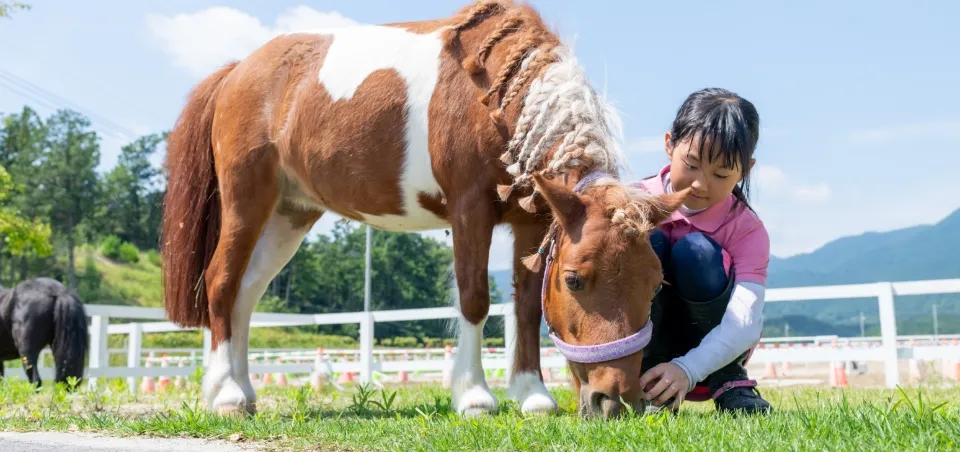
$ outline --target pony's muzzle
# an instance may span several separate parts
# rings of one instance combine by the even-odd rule
[[[604,419],[611,419],[619,417],[630,411],[625,407],[623,402],[628,403],[634,412],[642,414],[646,408],[646,401],[641,397],[637,397],[631,394],[621,394],[614,391],[605,391],[592,388],[588,385],[583,385],[581,389],[580,399],[580,415],[587,418],[600,417]]]

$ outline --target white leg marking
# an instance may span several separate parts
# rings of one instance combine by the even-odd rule
[[[536,373],[530,372],[525,372],[512,376],[508,391],[509,397],[521,403],[521,411],[526,414],[545,414],[557,410],[558,406],[557,402],[549,392],[541,379]]]
[[[486,382],[480,354],[482,342],[483,328],[487,319],[485,318],[475,326],[461,316],[459,323],[459,334],[457,351],[452,376],[453,402],[456,412],[468,416],[494,413],[498,407],[496,399],[488,387]]]
[[[364,216],[363,222],[388,230],[411,231],[433,229],[447,226],[447,222],[421,207],[418,201],[418,194],[441,195],[441,190],[433,175],[433,170],[429,149],[429,106],[437,84],[441,52],[443,45],[438,33],[418,34],[394,27],[372,26],[360,26],[316,31],[320,33],[333,35],[333,39],[318,75],[319,81],[335,101],[351,99],[361,85],[373,72],[384,69],[394,69],[405,82],[407,111],[404,134],[406,146],[400,184],[405,215]]]
[[[221,370],[222,363],[217,364],[216,359],[226,359],[215,355],[211,359],[209,388],[205,377],[205,393],[216,396],[212,403],[215,408],[224,405],[241,405],[249,412],[255,411],[256,393],[249,378],[248,361],[249,333],[251,317],[257,303],[264,293],[269,283],[293,256],[312,225],[307,225],[295,230],[288,219],[275,213],[269,218],[255,247],[242,279],[231,317],[231,339],[225,342],[226,348],[218,348],[217,352],[224,350],[224,355],[229,357],[226,370]]]
[[[233,377],[232,347],[231,340],[229,339],[218,344],[217,349],[211,354],[209,366],[204,376],[203,389],[211,409],[223,408],[234,409],[238,411],[246,409],[247,401],[244,392]]]
[[[227,340],[217,344],[217,348],[211,352],[209,360],[208,366],[204,373],[202,388],[208,404],[212,407],[213,399],[219,392],[223,385],[224,380],[231,374],[230,341]]]

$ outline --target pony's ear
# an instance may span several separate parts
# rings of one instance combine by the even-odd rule
[[[539,174],[535,173],[533,179],[537,190],[546,201],[555,217],[569,234],[573,226],[582,218],[586,211],[586,206],[578,195],[564,185],[558,178],[548,179]]]
[[[690,194],[691,190],[689,187],[681,191],[655,196],[651,201],[652,212],[649,219],[653,228],[657,227],[678,209],[683,204]]]

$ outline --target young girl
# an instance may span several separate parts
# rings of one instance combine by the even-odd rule
[[[665,285],[653,304],[654,337],[644,354],[641,382],[647,399],[659,406],[668,404],[675,411],[687,394],[697,386],[707,390],[719,411],[742,410],[749,413],[768,413],[772,407],[756,391],[756,382],[748,379],[744,361],[760,338],[767,266],[769,261],[769,238],[763,224],[747,202],[749,174],[755,162],[753,155],[759,136],[759,116],[752,103],[727,90],[712,88],[692,93],[681,106],[669,132],[665,136],[665,148],[670,161],[658,174],[639,183],[640,188],[655,194],[691,189],[686,202],[653,233],[651,243],[663,265]]]

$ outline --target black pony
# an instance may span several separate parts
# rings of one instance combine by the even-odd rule
[[[55,359],[55,381],[67,383],[67,377],[76,377],[78,384],[83,376],[85,359],[89,345],[89,340],[86,314],[82,303],[76,295],[53,278],[37,278],[25,281],[11,289],[0,289],[0,378],[3,374],[2,360],[20,359],[30,382],[40,386],[41,380],[37,365],[40,352],[45,346],[50,345]]]

